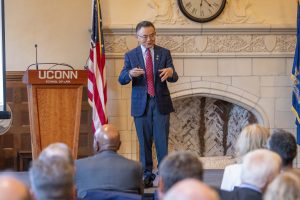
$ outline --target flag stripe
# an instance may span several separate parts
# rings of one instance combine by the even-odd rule
[[[94,133],[99,127],[100,129],[102,125],[107,123],[106,105],[107,101],[107,87],[105,73],[105,55],[102,28],[102,23],[100,5],[100,0],[93,0],[93,7],[92,24],[91,45],[88,64],[88,96],[89,102],[92,107],[92,116],[93,120],[92,127]]]

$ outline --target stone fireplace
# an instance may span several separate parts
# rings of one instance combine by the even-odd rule
[[[196,153],[203,161],[206,168],[222,168],[231,163],[235,162],[234,158],[235,154],[235,145],[237,138],[241,131],[247,124],[258,123],[259,116],[255,116],[252,112],[241,106],[227,101],[211,97],[194,95],[174,99],[173,101],[175,112],[171,114],[170,125],[169,148],[169,152],[181,150],[185,150]]]
[[[223,158],[230,158],[234,153],[234,144],[237,136],[242,128],[247,124],[257,122],[271,129],[280,128],[295,133],[294,117],[290,109],[291,105],[291,83],[289,79],[296,40],[294,28],[284,27],[253,27],[249,26],[241,28],[234,26],[203,26],[197,27],[157,27],[157,44],[170,49],[173,56],[175,67],[180,77],[177,83],[168,84],[176,111],[171,116],[170,139],[170,150],[189,150],[212,160],[221,159],[224,165],[217,164],[217,168],[223,168],[226,163]],[[117,82],[118,75],[123,65],[123,56],[125,52],[137,45],[134,33],[134,28],[122,27],[108,27],[105,33],[106,50],[108,58],[107,66],[109,98],[108,102],[109,118],[110,122],[118,124],[121,133],[122,145],[120,153],[132,159],[138,159],[138,144],[133,121],[130,115],[130,100],[131,86],[120,86]],[[298,157],[295,164],[300,165]]]
[[[171,114],[171,122],[169,142],[170,144],[170,150],[186,150],[194,152],[202,157],[225,156],[234,156],[235,149],[234,145],[239,134],[246,125],[257,122],[255,115],[251,112],[240,106],[226,101],[214,98],[201,96],[188,96],[188,97],[176,99],[174,101],[175,112]]]

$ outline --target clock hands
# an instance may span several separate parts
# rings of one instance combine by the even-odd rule
[[[181,12],[188,18],[193,21],[201,23],[208,22],[214,19],[220,15],[224,9],[224,8],[226,4],[226,0],[177,0]]]
[[[202,11],[203,0],[201,0],[200,5],[200,16],[203,16],[204,14],[203,9]]]
[[[204,0],[211,8],[212,6],[207,0]],[[201,2],[202,2],[202,1],[201,0]]]

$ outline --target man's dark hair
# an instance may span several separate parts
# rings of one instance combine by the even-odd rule
[[[194,154],[190,152],[186,152],[180,151],[182,152],[176,152],[171,154],[164,158],[162,162],[159,167],[159,174],[163,182],[163,191],[164,193],[168,191],[173,185],[181,180],[188,178],[193,178],[202,181],[203,177],[203,167],[201,162],[198,157]]]
[[[295,137],[289,132],[286,131],[281,129],[275,129],[271,135],[268,141],[268,143],[267,145],[270,150],[275,152],[279,154],[282,159],[283,168],[284,167],[291,165],[292,165],[292,163],[297,154],[297,145]]]
[[[155,27],[153,23],[149,21],[141,21],[141,22],[137,24],[136,29],[136,33],[143,27],[153,27],[155,31]]]

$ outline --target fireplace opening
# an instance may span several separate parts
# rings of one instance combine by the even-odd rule
[[[175,110],[171,115],[170,121],[169,152],[181,150],[187,150],[196,153],[201,157],[211,157],[230,156],[234,156],[236,140],[241,131],[246,125],[259,122],[258,120],[252,112],[236,104],[215,98],[202,96],[190,96],[174,99],[173,103]]]

